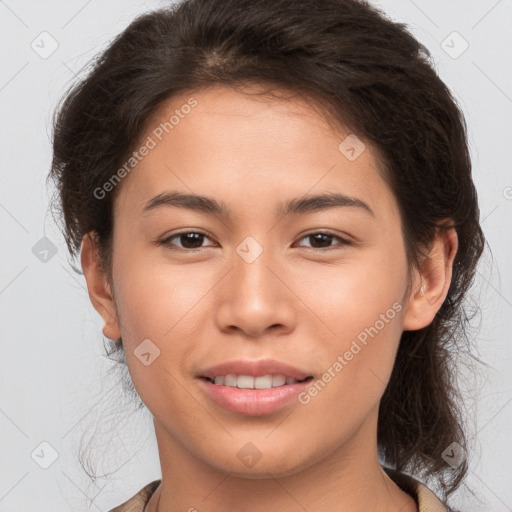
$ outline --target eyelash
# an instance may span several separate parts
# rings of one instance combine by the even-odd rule
[[[170,241],[174,238],[189,234],[197,234],[212,239],[213,237],[205,232],[196,230],[194,231],[182,231],[169,236],[159,242],[159,245],[164,245],[173,250],[184,252],[198,252],[206,248],[205,247],[193,248],[194,249],[187,248],[173,247],[173,245]],[[329,250],[333,250],[342,246],[351,245],[351,242],[337,235],[324,231],[316,231],[303,235],[299,240],[317,235],[325,235],[333,239],[339,239],[339,247],[331,247],[323,248],[307,247],[305,248],[324,252]]]

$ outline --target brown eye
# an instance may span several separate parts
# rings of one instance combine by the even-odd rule
[[[317,232],[308,234],[302,237],[301,240],[307,239],[311,242],[309,247],[314,249],[331,248],[335,247],[331,243],[334,239],[339,241],[338,245],[347,245],[350,243],[348,241],[336,235],[328,233],[322,232]]]
[[[166,238],[159,243],[163,245],[170,246],[170,248],[175,248],[172,246],[177,246],[178,249],[190,249],[190,250],[203,248],[204,239],[210,239],[205,233],[191,231],[174,234]]]

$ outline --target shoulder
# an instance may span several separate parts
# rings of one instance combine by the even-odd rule
[[[413,496],[417,503],[419,512],[456,512],[440,500],[438,496],[430,489],[426,485],[409,475],[389,468],[383,467],[384,470],[389,477],[404,491]]]
[[[131,498],[125,502],[109,511],[112,512],[143,512],[145,506],[154,492],[162,480],[155,480],[145,486]]]

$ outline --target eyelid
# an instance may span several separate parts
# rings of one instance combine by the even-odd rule
[[[295,240],[300,241],[308,237],[319,234],[323,234],[339,240],[338,245],[322,248],[299,246],[316,251],[323,252],[337,249],[343,246],[350,245],[354,243],[349,236],[343,236],[326,229],[319,228],[302,234]],[[215,242],[216,244],[214,237],[206,231],[198,228],[186,228],[168,235],[157,243],[160,245],[164,245],[171,246],[170,240],[181,235],[192,233],[199,234]],[[209,248],[207,247],[202,247],[190,249],[177,246],[172,248],[179,251],[188,252],[196,252]]]
[[[159,245],[166,245],[170,246],[170,240],[180,235],[183,235],[191,233],[200,234],[213,241],[215,241],[214,237],[206,231],[201,229],[193,228],[187,228],[189,229],[184,229],[174,233],[169,234],[159,241],[158,242]],[[206,247],[201,247],[193,249],[182,248],[178,246],[176,250],[179,250],[189,252],[195,252],[208,248]]]
[[[325,248],[305,247],[316,251],[320,251],[324,252],[328,250],[332,250],[340,247],[341,246],[350,245],[354,243],[348,235],[344,236],[340,234],[332,232],[327,229],[317,229],[300,235],[298,238],[299,241],[310,236],[318,234],[322,234],[327,235],[334,238],[336,238],[341,242],[337,245]]]

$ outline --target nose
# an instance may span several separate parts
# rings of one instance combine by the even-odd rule
[[[260,339],[269,336],[287,333],[294,329],[296,318],[296,311],[294,307],[295,296],[286,281],[286,274],[272,256],[270,250],[263,250],[262,254],[254,261],[247,262],[236,253],[233,258],[233,268],[223,281],[216,312],[216,322],[219,329],[226,333],[242,333],[247,337]]]

